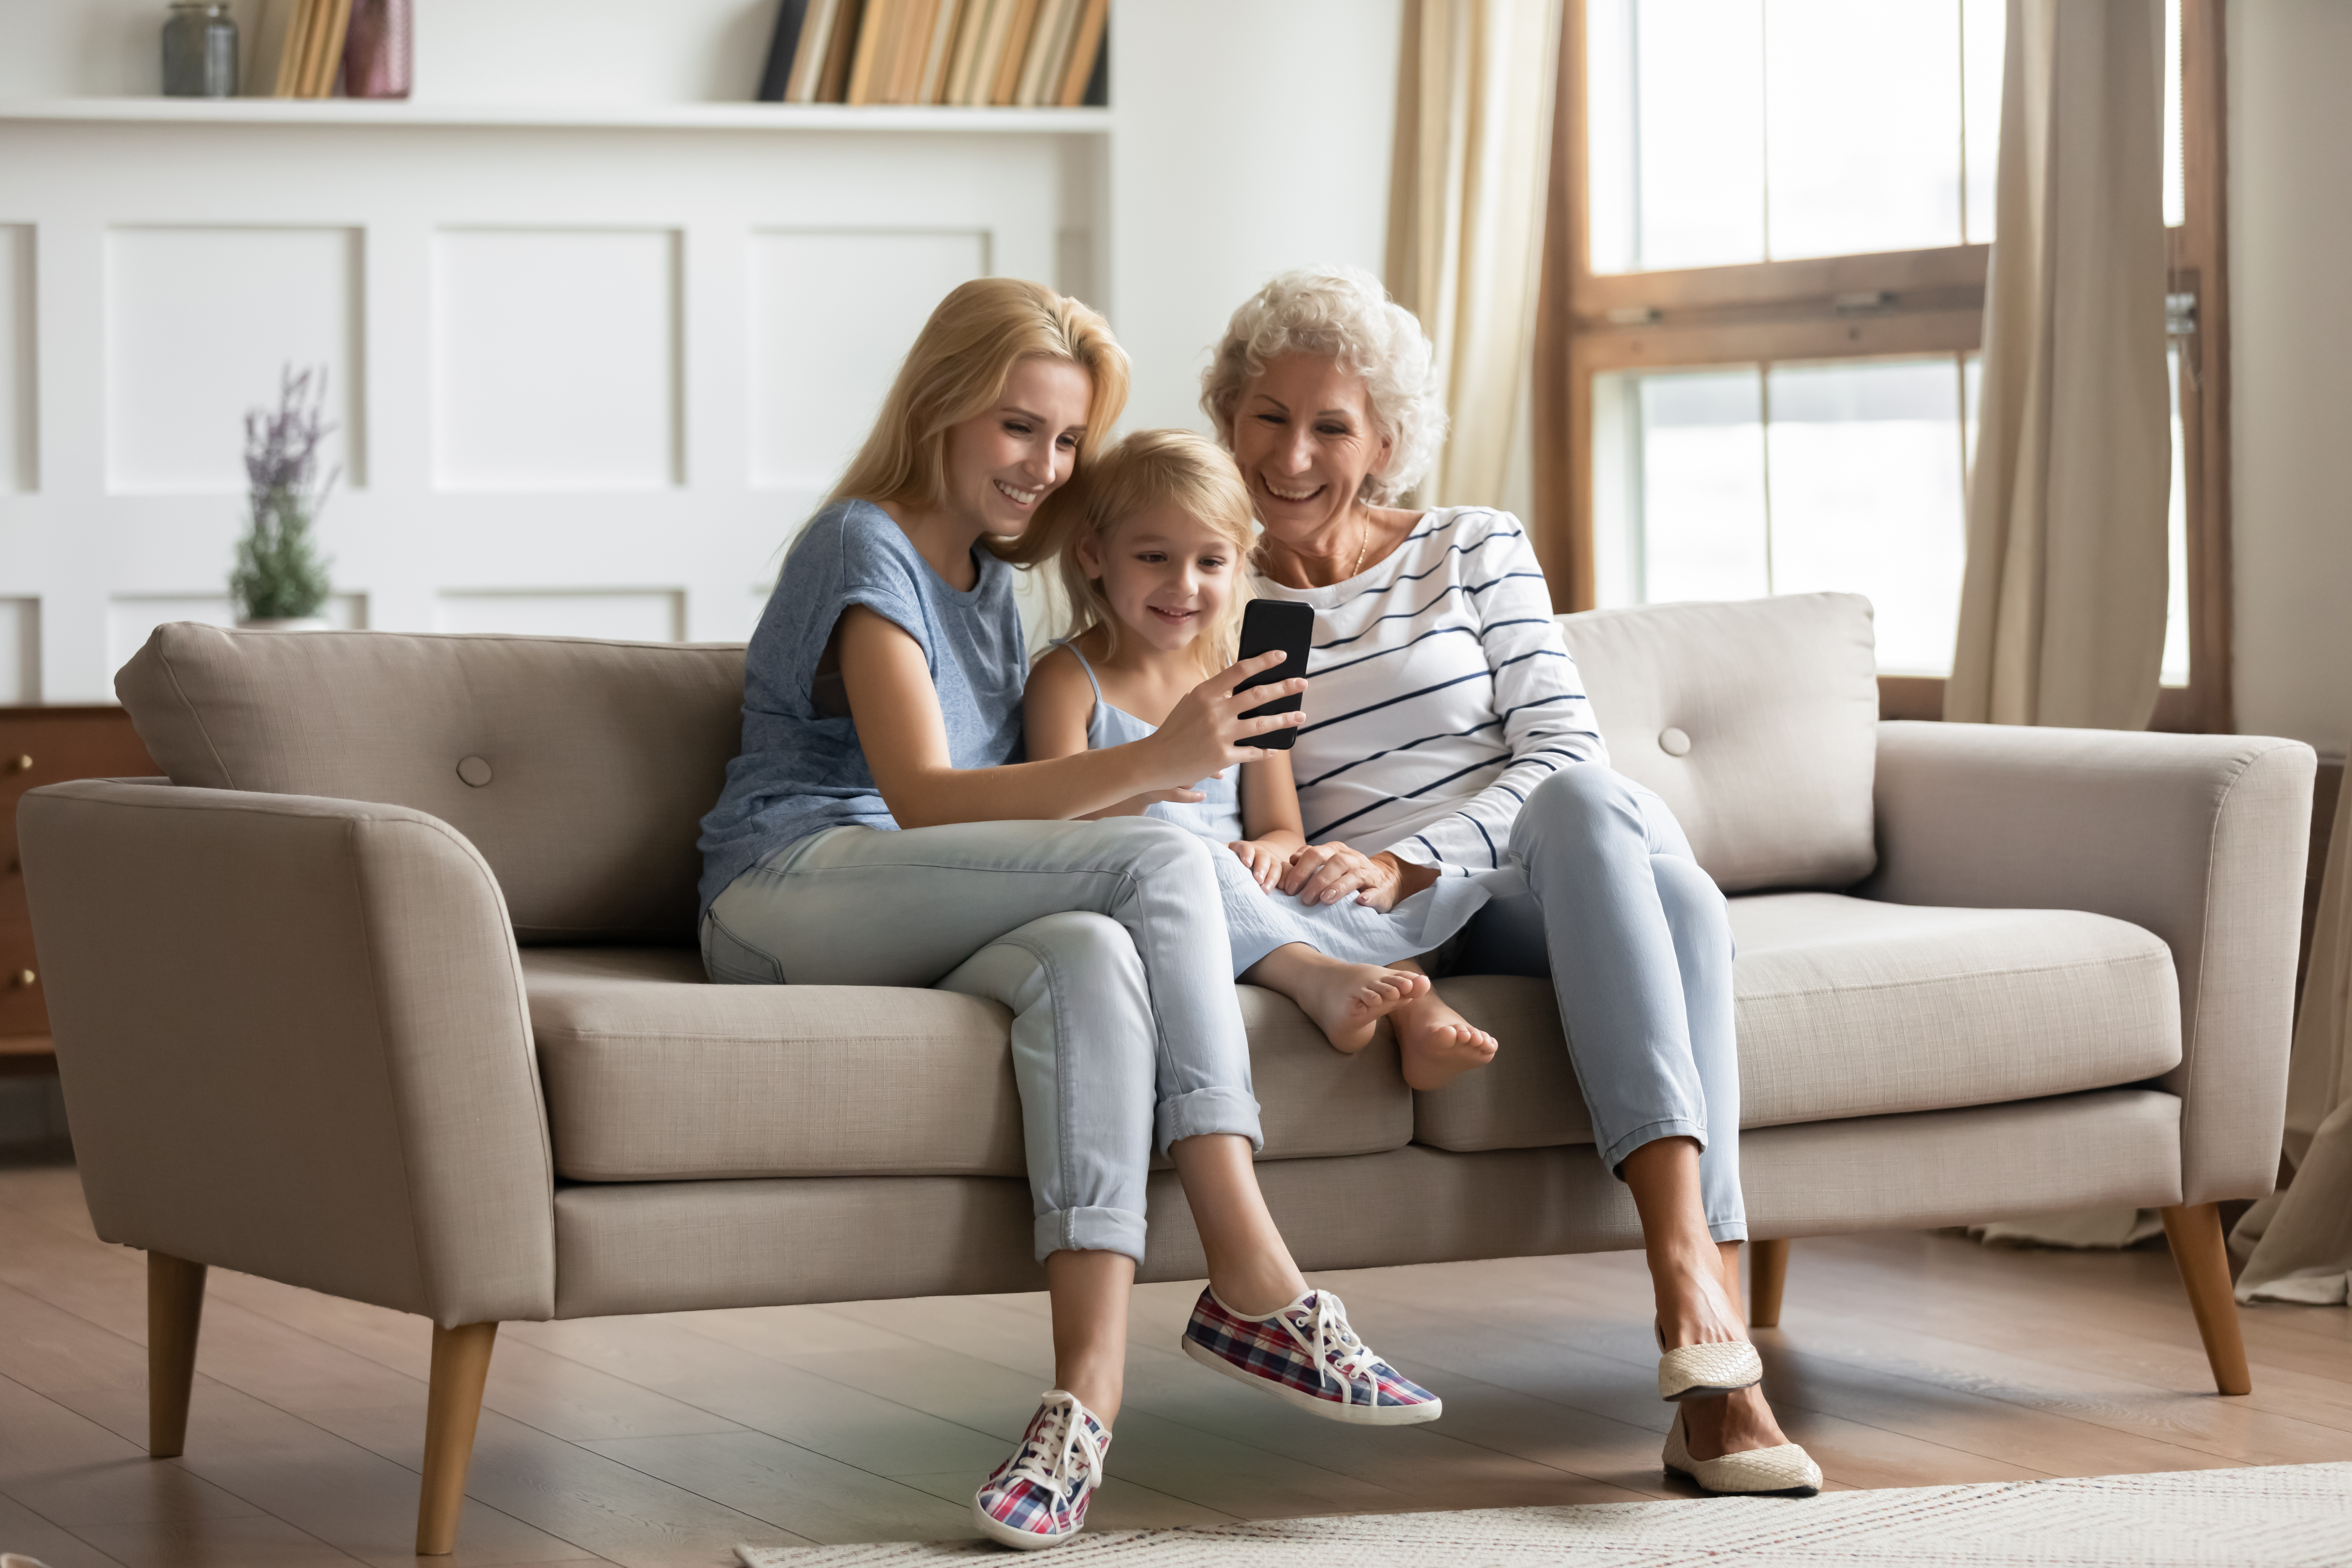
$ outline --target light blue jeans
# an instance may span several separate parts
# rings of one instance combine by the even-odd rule
[[[1245,1034],[1234,986],[1212,847],[1185,830],[1145,816],[1088,822],[992,822],[898,831],[845,826],[812,835],[772,854],[721,891],[700,928],[705,967],[713,982],[938,987],[996,1000],[1013,1013],[1011,1039],[1034,1204],[1036,1258],[1065,1248],[1109,1250],[1143,1258],[1148,1162],[1175,1140],[1226,1132],[1263,1144]]]
[[[1526,874],[1529,894],[1494,899],[1466,926],[1451,972],[1549,975],[1554,984],[1572,1063],[1593,1121],[1600,1156],[1613,1174],[1632,1152],[1656,1139],[1685,1136],[1699,1142],[1702,1197],[1710,1233],[1719,1242],[1748,1237],[1738,1166],[1739,1087],[1732,985],[1733,944],[1724,896],[1695,860],[1686,837],[1660,797],[1601,763],[1563,768],[1533,789],[1514,825],[1510,849]]]

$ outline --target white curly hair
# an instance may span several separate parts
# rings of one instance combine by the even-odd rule
[[[1447,425],[1432,345],[1414,315],[1391,300],[1378,279],[1362,268],[1341,264],[1296,268],[1275,277],[1234,312],[1202,378],[1202,405],[1224,447],[1233,447],[1234,416],[1244,385],[1276,358],[1291,353],[1331,357],[1365,381],[1373,423],[1392,444],[1387,466],[1365,477],[1359,500],[1383,505],[1411,490],[1427,471],[1443,445]]]

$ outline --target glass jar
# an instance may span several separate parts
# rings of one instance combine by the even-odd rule
[[[162,35],[163,91],[167,97],[232,98],[238,90],[237,68],[238,42],[236,26],[226,4],[207,4],[198,0],[174,0]]]
[[[352,98],[404,99],[410,96],[413,83],[413,0],[352,0],[343,65],[345,93]]]

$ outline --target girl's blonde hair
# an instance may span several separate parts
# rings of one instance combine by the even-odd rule
[[[1082,471],[1125,406],[1130,363],[1101,314],[1034,281],[990,277],[959,285],[937,305],[903,362],[871,433],[828,497],[827,503],[852,498],[929,510],[947,501],[945,447],[948,429],[992,407],[1016,362],[1034,357],[1076,363],[1092,382],[1087,420],[1075,466]],[[1001,556],[1028,565],[1045,558],[1055,491],[1021,539],[985,542]]]
[[[1053,534],[1061,580],[1071,608],[1070,640],[1102,630],[1108,657],[1115,657],[1120,626],[1098,578],[1088,578],[1076,555],[1080,538],[1091,538],[1105,554],[1118,526],[1145,511],[1164,504],[1213,529],[1233,545],[1234,593],[1221,616],[1203,629],[1196,644],[1205,672],[1213,674],[1234,663],[1244,607],[1250,595],[1246,562],[1255,542],[1249,493],[1231,458],[1213,442],[1189,430],[1160,429],[1137,432],[1099,455],[1073,489],[1076,494]]]

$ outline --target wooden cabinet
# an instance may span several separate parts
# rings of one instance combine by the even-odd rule
[[[152,776],[159,773],[122,710],[116,706],[0,707],[0,1057],[49,1054],[48,1026],[17,847],[16,805],[25,792],[38,785],[87,777]]]

